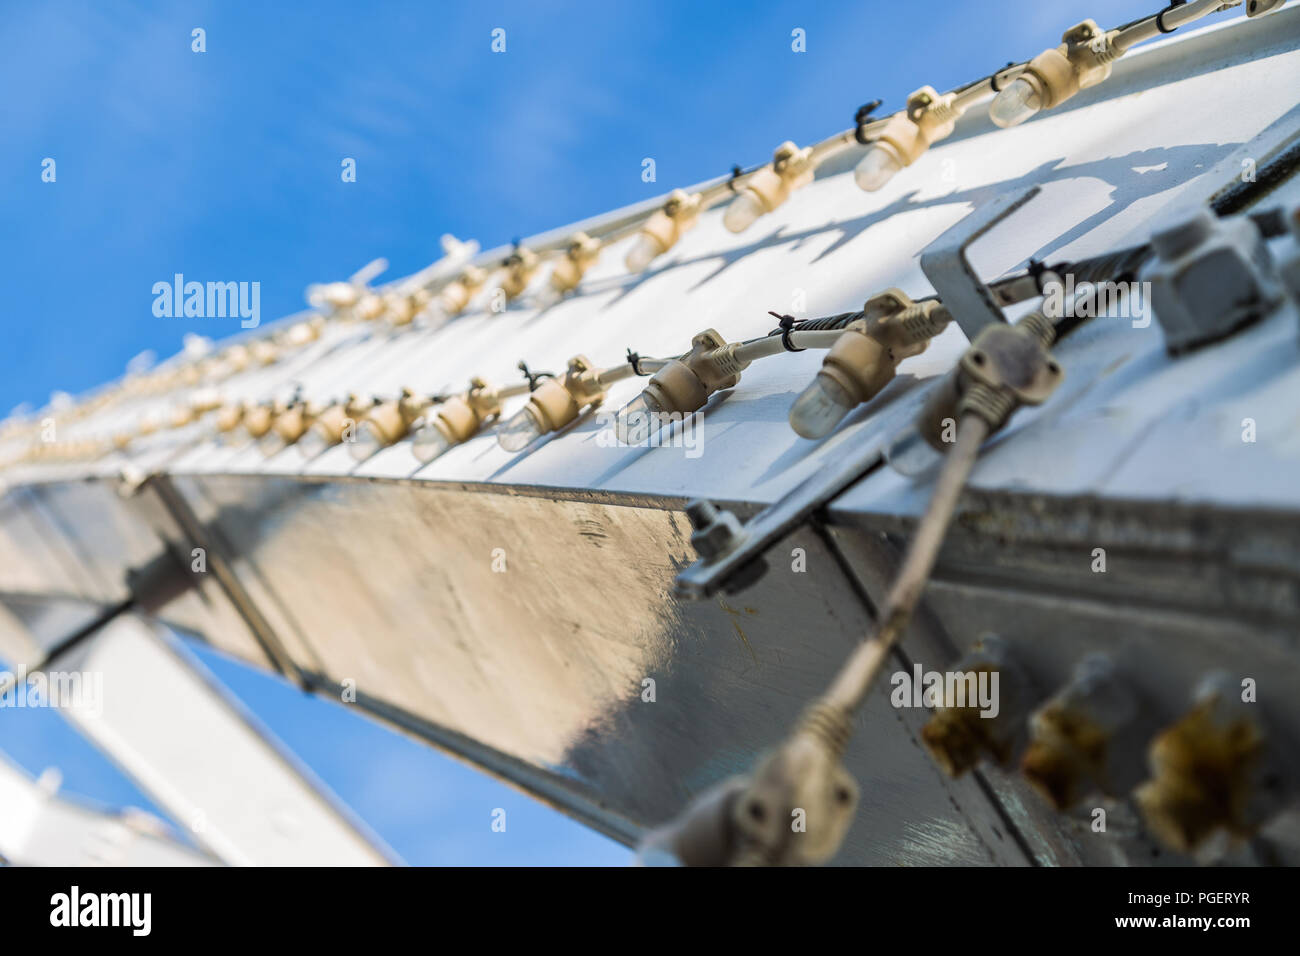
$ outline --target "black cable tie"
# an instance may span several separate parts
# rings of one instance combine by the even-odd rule
[[[731,172],[731,177],[727,184],[730,191],[736,192],[735,183],[743,173],[742,167],[739,165],[733,165]]]
[[[1034,258],[1029,258],[1026,268],[1028,275],[1034,280],[1037,291],[1041,294],[1043,293],[1043,275],[1047,270],[1045,263]]]
[[[769,315],[778,318],[781,332],[782,343],[785,350],[789,352],[798,352],[805,351],[805,349],[794,346],[790,336],[796,321],[792,315],[782,315],[770,310]]]
[[[1176,28],[1172,27],[1166,27],[1163,22],[1163,16],[1175,8],[1185,4],[1186,0],[1171,0],[1170,6],[1162,10],[1156,15],[1156,25],[1160,33],[1167,34],[1175,32]]]
[[[995,72],[990,78],[990,84],[991,88],[995,93],[1002,91],[998,84],[998,75],[1014,65],[1014,61],[1009,61],[1002,69]]]
[[[627,350],[627,360],[633,371],[636,376],[645,376],[651,373],[643,372],[640,367],[641,356],[629,348]]]
[[[553,378],[557,377],[553,373],[543,372],[539,372],[535,373],[530,370],[525,361],[521,360],[518,364],[517,367],[523,374],[528,384],[530,392],[536,390],[538,382],[545,378]]]
[[[858,143],[865,146],[871,142],[865,136],[864,126],[876,109],[884,102],[880,99],[876,99],[859,107],[855,114],[855,138]]]

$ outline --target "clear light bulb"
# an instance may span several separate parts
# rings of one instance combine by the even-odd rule
[[[662,253],[658,243],[653,237],[639,232],[625,259],[625,266],[631,273],[640,273],[646,270],[654,259]]]
[[[353,441],[349,443],[349,453],[353,459],[358,462],[364,461],[379,451],[386,443],[378,428],[373,422],[363,420],[358,427]]]
[[[431,330],[439,328],[447,323],[450,317],[441,300],[435,300],[425,310],[419,320],[425,328]]]
[[[452,447],[452,443],[441,430],[432,424],[426,424],[416,432],[413,438],[412,451],[416,458],[423,463],[428,463],[443,454]]]
[[[269,457],[277,453],[285,447],[285,440],[273,429],[263,435],[258,441],[259,448],[265,457]]]
[[[530,412],[529,406],[525,405],[522,409],[504,423],[497,433],[498,442],[505,451],[514,452],[522,450],[543,434],[541,426]]]
[[[865,191],[873,192],[883,187],[901,170],[902,165],[894,151],[887,146],[876,142],[868,150],[864,157],[855,168],[854,177],[858,186]]]
[[[728,205],[723,218],[723,224],[731,233],[741,233],[767,211],[757,195],[751,190],[744,190]]]
[[[886,461],[894,470],[906,477],[913,478],[921,475],[941,461],[944,456],[931,446],[914,426],[910,426],[892,440],[885,450]]]
[[[564,297],[566,291],[558,287],[552,278],[536,295],[535,303],[539,309],[547,309],[559,303]]]
[[[661,424],[657,417],[665,409],[652,397],[644,391],[616,414],[615,430],[619,443],[631,446],[638,446],[644,443]]]
[[[998,93],[990,105],[989,114],[991,120],[997,125],[1004,128],[1015,126],[1030,118],[1042,108],[1042,99],[1034,85],[1024,77],[1019,77]]]
[[[791,406],[789,418],[792,429],[803,438],[818,439],[830,433],[857,404],[856,400],[833,379],[827,375],[820,373]]]
[[[309,429],[296,444],[296,446],[304,459],[309,460],[314,458],[323,453],[331,445],[330,438],[323,426],[318,424]]]

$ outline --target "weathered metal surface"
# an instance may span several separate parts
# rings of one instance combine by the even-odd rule
[[[678,603],[669,594],[673,574],[690,556],[688,522],[677,507],[629,506],[419,484],[263,482],[229,476],[182,481],[186,495],[198,488],[219,507],[214,520],[315,651],[327,677],[446,730],[471,735],[479,744],[552,773],[589,804],[604,804],[607,832],[655,824],[708,784],[746,767],[758,753],[779,739],[867,625],[866,612],[818,537],[805,533],[780,543],[781,555],[800,547],[808,571],[795,572],[793,554],[757,588],[710,602]],[[927,762],[910,728],[883,694],[873,699],[848,763],[863,785],[863,806],[842,858],[858,862],[1025,862],[982,794],[949,785]],[[654,703],[642,699],[647,679],[654,681]]]

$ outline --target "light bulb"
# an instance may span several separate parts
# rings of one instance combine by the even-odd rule
[[[911,478],[919,476],[942,460],[942,456],[921,434],[914,426],[909,426],[892,440],[885,450],[885,457],[888,464],[901,475]]]
[[[318,424],[309,429],[296,444],[303,458],[307,460],[313,459],[324,452],[332,444],[331,438],[324,426]]]
[[[1008,86],[999,92],[990,105],[989,114],[991,120],[997,125],[1004,128],[1015,126],[1030,118],[1042,108],[1042,98],[1036,86],[1026,77],[1019,77]]]
[[[731,233],[741,233],[766,212],[762,200],[751,190],[747,190],[741,192],[728,206],[724,215],[723,224]]]
[[[429,423],[417,430],[413,438],[412,451],[417,460],[423,463],[428,463],[443,454],[452,447],[452,443],[446,435],[436,425]]]
[[[539,309],[548,309],[557,304],[563,299],[567,290],[559,287],[553,277],[536,295],[535,303]]]
[[[640,273],[647,269],[653,260],[662,253],[659,242],[653,237],[644,233],[639,233],[631,247],[625,259],[626,268],[633,273]]]
[[[374,423],[369,421],[362,421],[356,430],[354,439],[349,444],[349,453],[354,461],[361,462],[372,456],[387,444],[386,440]]]
[[[273,429],[262,436],[258,441],[259,448],[264,456],[269,457],[275,454],[285,447],[285,440]]]
[[[658,417],[664,410],[663,406],[648,393],[644,391],[617,413],[615,424],[616,435],[620,443],[631,446],[639,446],[645,442],[661,423]]]
[[[543,434],[542,427],[526,404],[522,409],[503,424],[497,434],[499,444],[505,451],[514,452],[522,450]]]
[[[817,439],[829,434],[858,403],[841,385],[828,375],[819,373],[793,404],[789,417],[791,426],[796,433],[805,438]]]
[[[865,191],[873,192],[883,187],[898,173],[902,165],[895,153],[884,144],[877,143],[872,145],[855,169],[854,176],[856,184]]]

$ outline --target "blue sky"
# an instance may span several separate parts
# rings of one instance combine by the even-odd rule
[[[946,2],[597,3],[143,3],[9,3],[0,96],[0,280],[7,348],[0,350],[0,414],[24,401],[39,407],[56,388],[77,393],[121,374],[128,360],[146,349],[170,356],[189,330],[219,338],[238,331],[238,320],[154,318],[152,285],[179,272],[199,281],[259,281],[264,319],[299,310],[308,283],[341,278],[382,254],[400,276],[432,262],[444,231],[489,247],[765,160],[784,138],[805,144],[847,127],[858,104],[879,97],[892,110],[923,83],[944,89],[1057,43],[1062,30],[1088,15],[1108,27],[1160,8],[1149,0]],[[411,862],[623,862],[626,851],[452,761],[337,709],[218,660],[213,667]],[[0,745],[32,769],[60,762],[70,789],[114,802],[140,802],[125,783],[85,753],[54,715],[0,716]],[[484,805],[518,807],[531,839],[488,843],[464,823]],[[506,53],[490,51],[493,28],[506,30]],[[206,53],[191,52],[192,29],[206,30]],[[640,178],[645,156],[656,159],[657,183]],[[340,179],[343,158],[356,159],[356,183]],[[791,52],[793,29],[806,32],[807,53]],[[45,158],[55,159],[56,181],[41,182]]]

